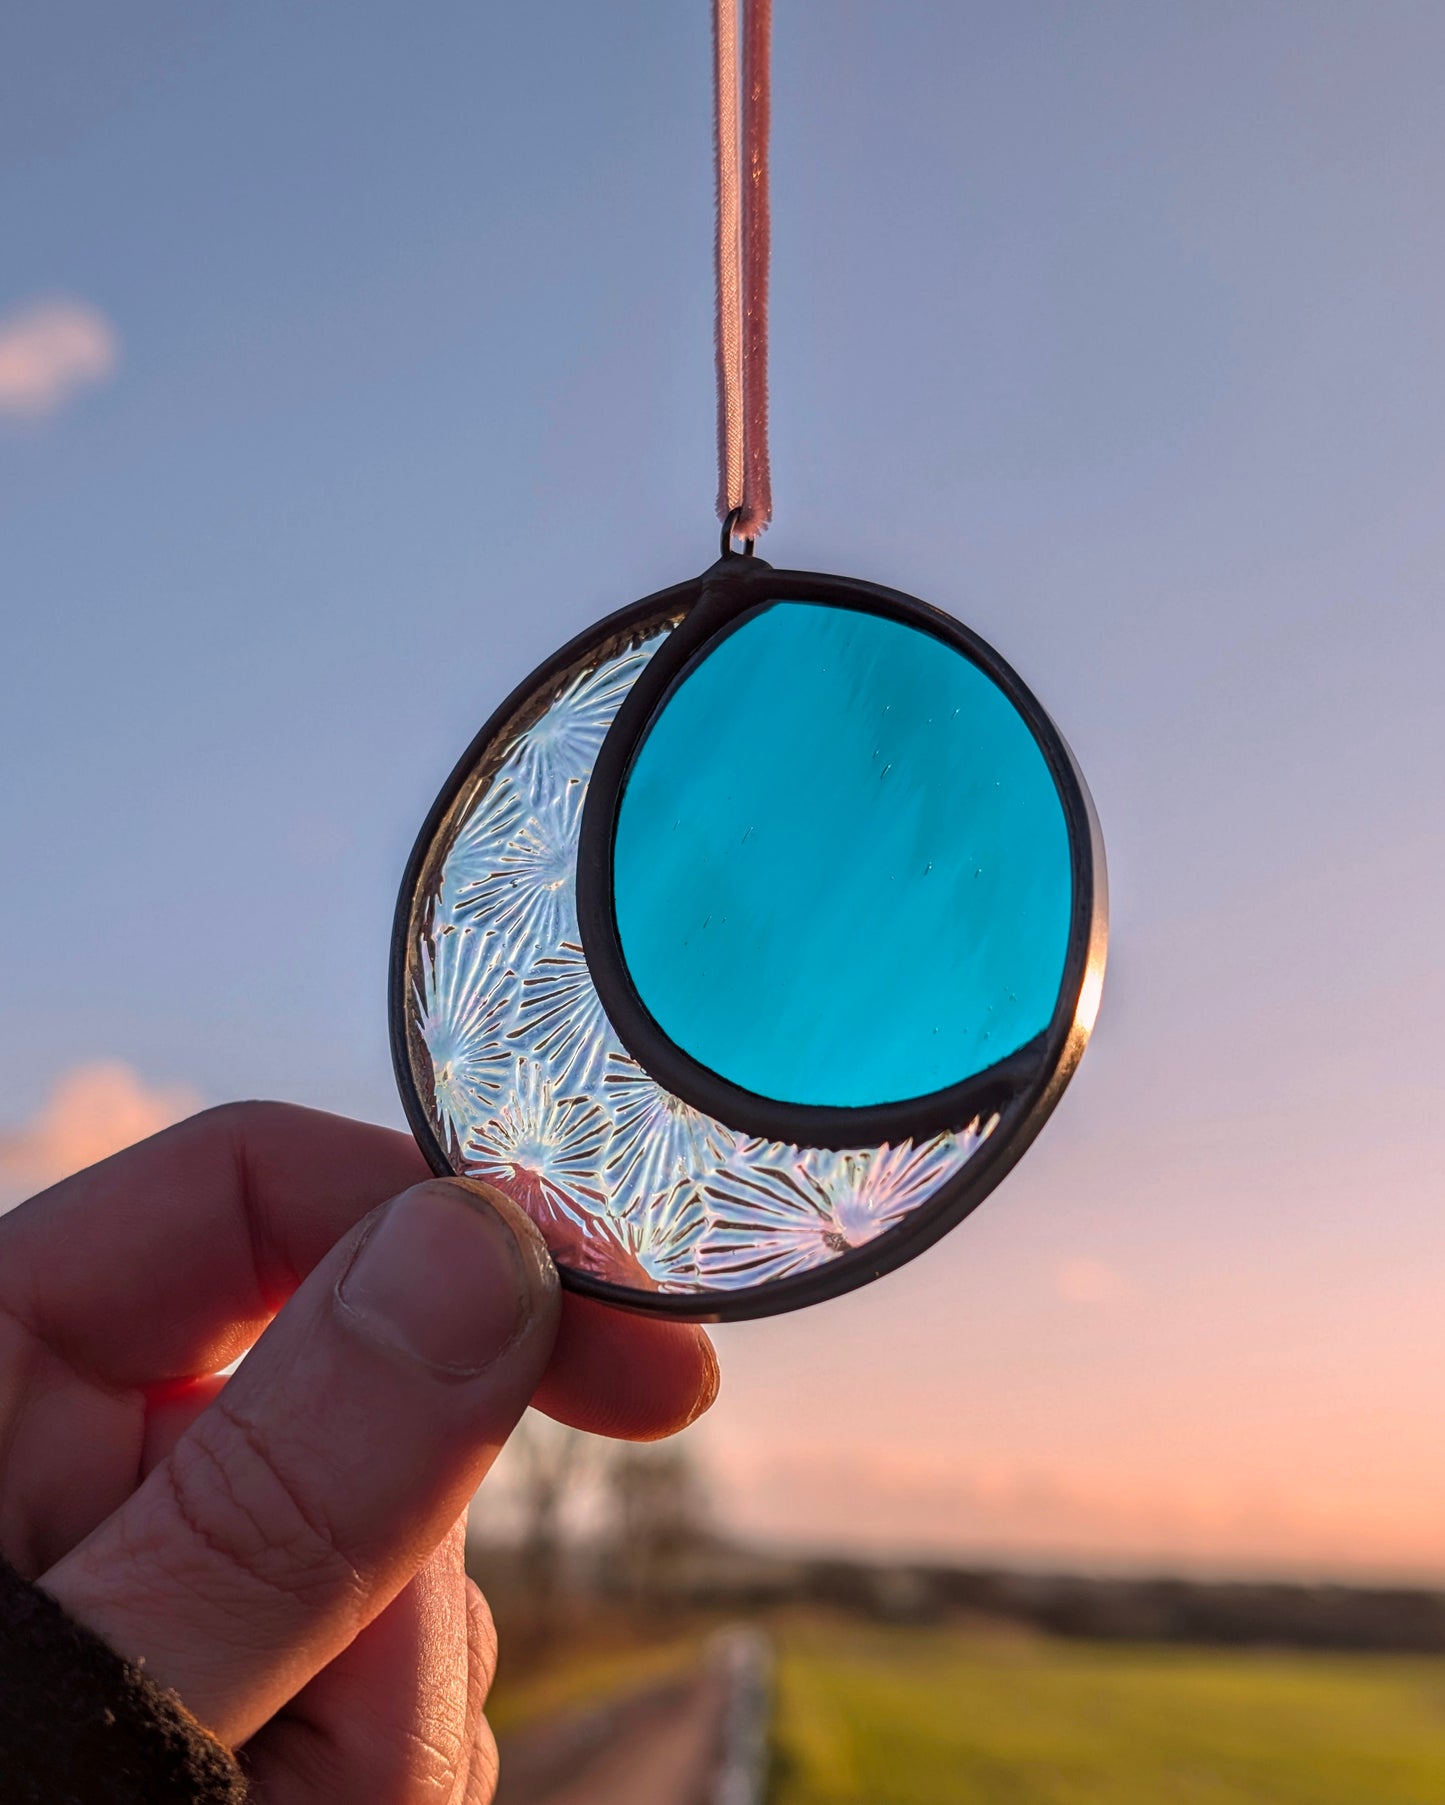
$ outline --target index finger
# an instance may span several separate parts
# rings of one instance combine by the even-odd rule
[[[275,1103],[239,1103],[208,1110],[68,1178],[0,1219],[0,1304],[77,1368],[116,1386],[146,1385],[213,1371],[247,1348],[304,1276],[349,1228],[387,1198],[430,1176],[419,1150],[404,1135],[319,1112]]]
[[[0,1219],[0,1306],[78,1370],[112,1388],[150,1387],[212,1373],[244,1351],[324,1254],[370,1210],[431,1175],[412,1138],[396,1131],[284,1103],[229,1104],[201,1113],[58,1184]],[[716,1388],[716,1363],[702,1330],[607,1311],[576,1297],[565,1297],[562,1333],[537,1403],[576,1426],[634,1438],[666,1434],[705,1408]]]

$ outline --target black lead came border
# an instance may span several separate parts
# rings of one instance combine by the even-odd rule
[[[510,722],[588,648],[666,614],[683,612],[682,620],[640,673],[603,742],[589,784],[578,847],[577,902],[584,953],[605,1011],[624,1046],[664,1088],[737,1131],[803,1147],[856,1148],[923,1139],[998,1112],[998,1124],[960,1170],[892,1229],[808,1272],[734,1291],[650,1292],[614,1284],[568,1266],[559,1269],[567,1287],[617,1307],[692,1321],[737,1320],[787,1311],[842,1294],[907,1262],[940,1238],[988,1195],[1024,1153],[1055,1107],[1088,1041],[1102,985],[1107,936],[1107,893],[1102,836],[1087,788],[1066,742],[1031,692],[993,649],[946,613],[901,592],[832,575],[775,569],[760,559],[728,553],[693,582],[672,587],[609,617],[564,647],[512,694],[477,736],[436,800],[408,861],[393,923],[389,1017],[393,1060],[404,1107],[423,1152],[438,1174],[455,1170],[415,1086],[415,1037],[406,1003],[413,978],[416,899],[438,843],[477,769]],[[929,633],[969,658],[1011,700],[1041,748],[1060,795],[1070,840],[1073,896],[1065,965],[1053,1016],[1043,1033],[1010,1057],[964,1083],[899,1103],[851,1109],[785,1104],[742,1090],[690,1057],[666,1035],[644,1006],[626,967],[614,918],[612,857],[621,798],[635,757],[652,724],[680,682],[723,637],[763,607],[780,600],[811,602],[881,615]]]

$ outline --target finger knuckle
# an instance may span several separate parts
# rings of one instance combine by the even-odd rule
[[[245,1591],[275,1594],[309,1605],[362,1589],[360,1576],[339,1545],[316,1496],[289,1472],[271,1437],[227,1403],[222,1392],[158,1471],[193,1554],[227,1582]]]
[[[483,1693],[489,1691],[495,1677],[498,1657],[498,1639],[493,1616],[488,1602],[474,1581],[468,1579],[466,1592],[467,1612],[467,1629],[470,1658],[479,1677]]]
[[[283,1127],[304,1113],[299,1106],[279,1101],[256,1099],[230,1101],[208,1107],[191,1118],[191,1122],[215,1133],[244,1142],[264,1130]]]
[[[475,1733],[464,1801],[464,1805],[492,1805],[498,1786],[500,1763],[496,1741],[488,1720],[483,1716],[478,1721]]]
[[[386,1798],[398,1805],[436,1805],[454,1798],[468,1766],[469,1752],[464,1734],[438,1734],[434,1726],[430,1735],[415,1734],[407,1739],[403,1759],[398,1765],[394,1787]]]

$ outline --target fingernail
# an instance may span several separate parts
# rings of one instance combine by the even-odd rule
[[[519,1337],[530,1319],[541,1270],[535,1250],[522,1248],[507,1221],[473,1189],[441,1180],[415,1187],[388,1204],[339,1281],[336,1292],[342,1307],[374,1334],[431,1367],[462,1376],[482,1371]]]

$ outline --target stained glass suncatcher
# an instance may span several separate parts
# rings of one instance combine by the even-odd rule
[[[1102,980],[1105,928],[1102,849],[1084,786],[1057,731],[1003,661],[949,618],[896,592],[728,556],[707,574],[604,620],[527,681],[484,729],[445,788],[418,842],[399,897],[392,970],[393,1045],[404,1103],[433,1167],[486,1178],[540,1222],[567,1283],[631,1307],[706,1319],[763,1314],[845,1290],[910,1258],[982,1199],[1025,1148],[1055,1103],[1087,1039]]]

